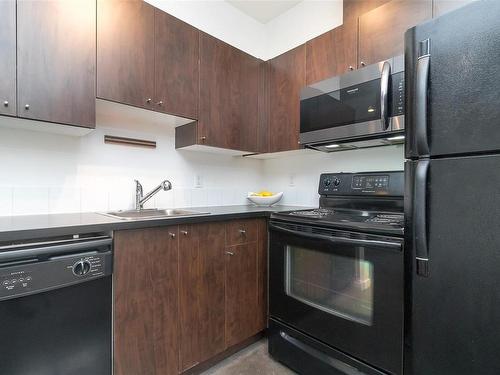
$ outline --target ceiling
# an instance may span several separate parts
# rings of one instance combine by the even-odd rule
[[[301,2],[302,1],[288,0],[281,0],[277,1],[273,0],[225,0],[230,4],[249,16],[262,23],[265,24]]]

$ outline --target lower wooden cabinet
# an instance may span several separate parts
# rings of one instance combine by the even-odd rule
[[[178,304],[179,286],[179,272],[178,268],[179,258],[178,227],[174,227],[121,231],[115,233],[114,242],[114,375],[136,375],[140,374],[155,375],[178,374],[179,320]]]
[[[180,250],[179,266],[180,274],[180,360],[181,370],[186,370],[205,360],[223,351],[225,347],[224,327],[225,323],[225,266],[224,262],[225,228],[224,223],[209,223],[185,226],[181,226],[179,242]]]
[[[182,373],[255,335],[265,329],[267,322],[267,224],[265,219],[248,219],[223,222],[207,223],[115,232],[114,276],[115,306],[114,330],[115,360],[115,375],[165,375]],[[226,236],[234,232],[240,234],[239,239]]]

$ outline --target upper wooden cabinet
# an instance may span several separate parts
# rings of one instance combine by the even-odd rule
[[[155,25],[155,8],[141,0],[97,0],[97,96],[100,98],[144,108],[152,109],[154,104],[154,85],[155,75],[154,66],[155,47],[154,43]]]
[[[198,136],[197,143],[222,148],[247,151],[256,151],[258,142],[258,81],[260,60],[253,57],[205,33],[200,33],[200,86]]]
[[[370,11],[390,1],[391,0],[343,0],[343,22],[345,23],[349,21],[357,21],[358,17],[365,13]]]
[[[270,86],[269,90],[270,94],[269,136],[270,152],[275,152],[299,149],[300,101],[300,90],[305,86],[306,80],[306,48],[304,44],[270,60]]]
[[[470,3],[477,0],[433,0],[433,17],[437,17],[443,14],[461,7]]]
[[[178,339],[179,329],[178,320],[179,272],[178,268],[179,260],[178,227],[173,227],[120,231],[114,233],[114,375],[135,375],[139,374],[158,375],[175,375],[179,374],[178,357]]]
[[[358,66],[369,65],[394,56],[400,55],[404,53],[404,34],[406,30],[432,17],[432,0],[393,0],[359,17],[359,40],[358,45],[359,51],[358,62]]]
[[[11,115],[15,116],[17,112],[16,103],[16,0],[5,0],[0,2],[0,72],[2,72],[0,75],[0,114],[7,115]]]
[[[156,110],[185,117],[196,119],[198,114],[199,78],[199,45],[198,30],[193,27],[162,11],[156,9],[155,14],[155,103]]]
[[[52,1],[22,0],[17,2],[17,99],[18,116],[30,119],[88,127],[95,127],[95,99],[96,9],[95,1],[81,0],[68,1],[62,0]]]
[[[342,74],[354,69],[357,65],[357,22],[350,21],[311,40],[306,43],[306,84],[308,85],[330,77]]]

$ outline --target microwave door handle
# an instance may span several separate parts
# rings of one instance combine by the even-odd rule
[[[428,93],[429,83],[430,61],[430,55],[428,54],[418,58],[417,62],[416,71],[415,96],[415,128],[416,148],[419,156],[429,156],[430,152],[429,148],[427,131],[428,131],[427,117],[428,115]]]
[[[330,236],[317,234],[313,234],[309,233],[286,228],[280,226],[270,222],[269,227],[274,230],[288,234],[299,236],[305,238],[316,240],[325,240],[331,243],[348,245],[361,246],[380,247],[393,249],[397,250],[401,250],[402,245],[398,242],[393,242],[378,240],[369,240],[348,238],[344,237]]]
[[[389,119],[388,106],[389,102],[388,97],[389,86],[389,82],[391,71],[390,63],[386,61],[383,64],[381,75],[380,94],[380,102],[381,118],[382,130],[384,131],[388,130],[389,126]]]
[[[417,162],[414,183],[414,193],[413,210],[414,214],[413,221],[414,225],[413,246],[415,250],[416,262],[416,272],[418,276],[429,277],[429,255],[427,237],[427,183],[429,164],[429,160],[422,160]]]

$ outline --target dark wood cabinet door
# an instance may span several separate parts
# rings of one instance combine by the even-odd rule
[[[470,3],[478,0],[433,0],[433,18],[438,17],[442,15],[443,14],[461,7]]]
[[[365,13],[370,11],[392,0],[343,0],[343,22],[350,21],[357,21],[358,17]]]
[[[305,85],[306,76],[305,72],[306,50],[305,45],[302,45],[270,60],[270,109],[269,132],[270,152],[275,152],[299,149],[300,102],[300,91]]]
[[[154,34],[155,30],[154,23],[155,8],[141,0],[97,0],[97,97],[104,99],[149,109],[153,108],[154,94]]]
[[[120,231],[115,232],[114,244],[114,375],[135,375],[139,374],[158,375],[178,374],[178,294],[179,278],[178,263],[179,259],[178,228],[174,227]]]
[[[17,112],[16,103],[16,0],[4,0],[0,2],[0,80],[0,114],[5,115],[11,115],[15,116]]]
[[[359,47],[358,66],[369,65],[394,56],[400,55],[404,53],[404,34],[407,29],[416,25],[432,17],[432,0],[393,0],[359,17]]]
[[[17,4],[17,59],[18,115],[25,118],[88,127],[95,127],[95,94],[96,16],[96,5],[94,1],[84,0],[67,1],[63,0],[48,1],[20,0]]]
[[[357,22],[350,21],[311,40],[306,43],[306,83],[307,85],[335,76],[342,74],[354,69],[357,65]]]
[[[200,33],[200,88],[198,134],[200,144],[223,148],[247,151],[256,151],[258,142],[258,82],[260,61],[217,39],[204,33]]]
[[[225,349],[225,337],[224,333],[225,317],[225,266],[224,261],[225,227],[222,222],[181,226],[179,242],[180,250],[180,260],[179,264],[180,278],[179,306],[180,316],[180,370],[183,371],[192,367],[199,363],[212,357]]]
[[[270,91],[269,93],[270,86],[269,82],[270,76],[270,65],[268,61],[261,61],[259,69],[259,81],[258,104],[258,145],[257,152],[264,153],[269,152],[269,126],[270,104],[269,100],[270,98]]]
[[[245,244],[228,247],[225,254],[226,264],[226,343],[227,347],[237,344],[257,333],[257,320],[261,313],[259,301],[258,253],[258,242],[251,242]]]
[[[160,10],[155,9],[155,84],[154,109],[160,111],[193,119],[197,119],[198,111],[199,83],[199,38],[197,29]]]

